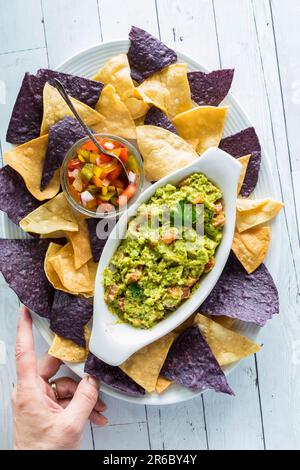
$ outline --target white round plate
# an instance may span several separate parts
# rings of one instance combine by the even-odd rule
[[[95,75],[108,59],[115,55],[128,52],[129,40],[119,40],[105,43],[92,47],[75,55],[58,67],[58,71],[90,78]],[[118,392],[103,384],[101,388],[104,393],[127,402],[150,405],[163,405],[181,402],[192,398],[204,392],[195,392],[177,385],[172,385],[161,396],[155,393],[146,395],[140,398],[134,398]],[[230,93],[223,103],[230,107],[225,128],[225,136],[234,134],[252,125],[245,113]],[[269,197],[278,198],[278,193],[272,175],[271,164],[263,150],[262,153],[262,161],[258,184],[252,197],[257,198]],[[271,225],[272,235],[268,254],[265,262],[275,281],[278,277],[279,263],[279,257],[271,254],[279,251],[281,239],[281,229],[279,220],[274,220]],[[5,238],[26,238],[26,235],[3,214],[2,219]],[[54,335],[49,328],[47,320],[33,314],[34,324],[50,346]],[[238,321],[235,329],[253,340],[257,339],[260,328],[254,325]],[[208,71],[194,60],[184,54],[177,52],[179,62],[186,63],[189,71]],[[78,375],[83,377],[83,364],[66,364]],[[227,376],[237,364],[224,368]]]

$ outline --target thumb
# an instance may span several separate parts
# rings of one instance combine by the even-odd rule
[[[69,416],[75,418],[78,425],[83,427],[86,423],[97,401],[99,393],[100,383],[97,379],[87,374],[80,382],[72,399],[70,403],[64,413],[71,415]]]

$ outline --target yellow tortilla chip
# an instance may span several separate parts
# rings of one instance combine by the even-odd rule
[[[174,329],[173,331],[179,334],[183,332],[188,328],[193,325],[195,316],[195,314],[193,314],[186,320],[181,324]]]
[[[207,342],[221,367],[231,364],[259,351],[260,350],[260,346],[244,336],[237,333],[222,326],[211,319],[201,314],[197,314],[195,318],[195,323],[199,328],[201,333]]]
[[[248,155],[238,158],[238,160],[242,165],[242,169],[239,180],[238,185],[237,193],[239,194],[243,184],[245,178],[248,165],[249,161],[251,157],[251,153],[250,155]]]
[[[45,259],[45,272],[48,279],[55,288],[71,294],[77,295],[81,294],[85,296],[92,296],[94,290],[95,272],[92,260],[87,263],[76,270],[74,256],[74,251],[70,242],[63,246],[51,243],[48,248]]]
[[[172,381],[163,377],[159,376],[157,380],[156,387],[155,386],[155,391],[159,394],[163,393],[172,383]]]
[[[262,227],[255,227],[244,232],[240,233],[237,231],[235,231],[232,247],[232,249],[236,256],[249,274],[256,270],[263,261],[266,255],[269,246],[270,240],[270,226],[264,226]]]
[[[138,88],[147,102],[154,105],[162,110],[170,118],[171,118],[179,114],[192,108],[190,88],[187,76],[187,65],[185,64],[176,63],[165,68],[161,71],[144,80]]]
[[[177,335],[172,332],[138,351],[134,354],[120,366],[121,370],[124,372],[136,382],[143,387],[146,391],[150,393],[154,391],[156,386],[158,377],[161,369],[164,363],[170,348]]]
[[[219,324],[225,328],[229,329],[233,329],[234,326],[238,320],[225,316],[214,316],[212,320]],[[211,318],[210,316],[209,318]]]
[[[94,80],[102,82],[105,85],[113,85],[117,93],[128,109],[133,119],[136,119],[145,115],[149,107],[145,102],[141,94],[135,86],[132,80],[127,55],[125,54],[120,54],[113,57],[105,63],[105,64],[93,78]]]
[[[61,193],[52,199],[39,207],[22,219],[19,224],[22,229],[26,232],[30,232],[40,234],[45,234],[62,230],[66,230],[71,232],[75,232],[79,230],[79,227],[74,214],[68,203],[64,193]]]
[[[64,238],[65,236],[65,232],[61,231],[55,231],[50,233],[40,234],[40,238],[44,238],[43,239],[47,238],[51,238],[55,239],[56,238]]]
[[[111,85],[106,85],[103,89],[99,100],[95,109],[104,117],[105,121],[101,132],[110,134],[114,134],[129,139],[135,139],[136,137],[135,123],[127,107],[116,92],[115,88]]]
[[[69,362],[76,363],[85,362],[87,358],[89,350],[88,346],[90,337],[90,333],[89,328],[85,325],[84,330],[87,347],[85,348],[81,347],[74,342],[68,339],[63,338],[55,334],[54,338],[49,350],[48,349],[48,354],[61,360],[65,362]]]
[[[199,139],[196,151],[201,154],[209,148],[212,147],[218,147],[223,134],[224,127],[228,109],[228,107],[201,106],[189,110],[174,117],[173,123],[181,137],[187,141],[190,142],[195,139]]]
[[[92,257],[91,247],[90,242],[89,234],[86,220],[79,214],[74,214],[79,230],[76,232],[66,231],[65,234],[71,243],[74,251],[74,259],[75,269],[78,269],[89,261]]]
[[[48,186],[42,191],[40,189],[41,180],[48,143],[48,135],[45,135],[14,148],[11,150],[4,153],[4,161],[21,175],[29,192],[37,199],[41,201],[52,198],[59,192],[60,186],[60,179],[59,170],[56,171]]]
[[[56,88],[52,87],[49,83],[46,83],[43,93],[43,104],[44,108],[43,117],[41,128],[41,135],[46,134],[51,126],[62,119],[68,116],[74,117],[72,112],[63,99]],[[70,99],[80,116],[88,127],[92,128],[96,132],[102,132],[105,125],[105,118],[96,111],[85,104],[71,97]]]
[[[176,170],[186,166],[198,158],[197,153],[193,150],[191,146],[178,136],[171,132],[162,128],[149,125],[137,127],[137,140],[139,148],[144,160],[144,167],[146,178],[150,181],[156,181]]]
[[[242,232],[258,225],[265,223],[274,218],[283,206],[283,204],[270,198],[267,198],[262,200],[242,199],[237,199],[237,203],[236,226],[238,231]]]

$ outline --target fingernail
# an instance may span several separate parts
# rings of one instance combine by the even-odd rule
[[[108,409],[107,408],[106,404],[103,402],[100,403],[101,408],[101,412],[102,412]]]
[[[88,375],[85,377],[86,379],[90,384],[98,389],[100,388],[100,381],[94,377],[90,375]]]

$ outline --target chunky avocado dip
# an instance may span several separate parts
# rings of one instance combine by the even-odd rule
[[[129,222],[126,235],[104,272],[103,278],[105,299],[111,309],[121,320],[139,328],[151,328],[169,313],[175,310],[187,299],[191,296],[199,284],[201,276],[213,268],[215,261],[215,251],[221,241],[225,217],[221,201],[222,193],[203,174],[195,173],[183,181],[176,187],[170,184],[158,189],[150,199],[139,207],[136,217]]]

